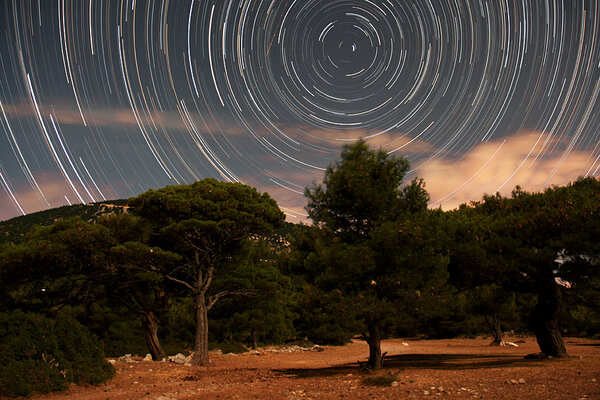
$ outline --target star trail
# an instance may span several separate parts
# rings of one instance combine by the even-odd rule
[[[242,182],[271,193],[292,221],[304,220],[303,188],[323,176],[324,169],[338,156],[342,145],[361,138],[411,162],[411,175],[425,178],[433,207],[449,208],[497,190],[507,194],[517,183],[530,191],[565,183],[580,176],[598,176],[600,169],[600,10],[596,0],[403,0],[114,0],[6,0],[0,6],[0,220],[63,204],[86,203],[133,196],[146,190],[210,177]]]

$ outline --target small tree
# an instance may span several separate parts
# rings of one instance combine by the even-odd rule
[[[158,332],[165,319],[169,304],[169,288],[170,282],[165,280],[163,276],[154,270],[167,270],[181,259],[176,254],[154,247],[148,246],[150,230],[146,222],[139,218],[128,214],[114,214],[100,217],[98,223],[107,228],[115,239],[117,244],[111,247],[107,253],[107,264],[105,265],[106,287],[107,294],[130,310],[142,316],[145,340],[153,360],[158,361],[166,358],[166,354],[160,343]]]
[[[205,365],[209,363],[208,344],[208,312],[220,298],[234,294],[247,293],[246,289],[232,288],[213,293],[210,290],[217,271],[227,267],[233,255],[239,251],[243,242],[253,235],[267,233],[284,222],[284,215],[277,206],[276,202],[265,193],[261,194],[255,189],[240,183],[220,182],[214,179],[205,179],[189,185],[169,186],[159,190],[151,190],[129,200],[132,212],[145,218],[152,222],[157,233],[156,241],[162,248],[174,251],[182,256],[182,261],[175,267],[167,271],[152,269],[162,274],[167,279],[177,283],[189,290],[194,298],[196,325],[195,350],[192,363],[196,365]]]
[[[273,242],[258,238],[246,242],[243,250],[232,259],[233,268],[227,272],[227,276],[216,279],[213,285],[215,291],[227,290],[227,288],[243,288],[252,294],[248,296],[232,296],[217,303],[211,312],[214,329],[211,330],[211,338],[220,342],[229,341],[246,344],[255,348],[262,343],[280,343],[293,335],[293,325],[294,315],[291,310],[293,299],[290,279],[282,273],[277,262],[277,248],[273,246]]]
[[[298,255],[307,257],[301,263],[310,282],[323,290],[340,294],[350,302],[344,302],[344,308],[351,304],[352,310],[345,310],[346,315],[355,315],[361,322],[362,337],[368,343],[370,352],[368,365],[373,369],[380,369],[382,365],[380,341],[385,333],[390,331],[396,318],[394,311],[398,309],[393,303],[409,293],[418,296],[417,287],[427,279],[428,273],[432,273],[438,263],[443,265],[443,260],[435,259],[435,251],[424,232],[424,226],[411,217],[418,213],[422,221],[427,221],[426,209],[429,198],[422,180],[416,179],[406,186],[401,186],[409,166],[408,161],[391,157],[382,150],[371,151],[363,140],[345,147],[340,160],[327,169],[322,185],[315,185],[305,191],[308,201],[307,210],[313,221],[325,233],[316,235],[312,250],[298,249]]]

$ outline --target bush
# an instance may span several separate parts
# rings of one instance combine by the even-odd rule
[[[0,313],[0,396],[27,396],[33,393],[45,393],[67,389],[68,383],[85,384],[98,384],[111,378],[114,374],[114,368],[104,360],[99,343],[83,325],[68,317],[59,317],[55,320],[36,314],[15,311],[8,313]]]
[[[244,353],[248,350],[241,344],[229,341],[222,341],[224,342],[213,343],[209,343],[209,350],[220,349],[223,354],[233,353],[236,354]]]
[[[398,380],[398,375],[391,373],[386,373],[384,374],[375,375],[363,377],[363,383],[367,385],[380,386],[390,386],[393,382]]]

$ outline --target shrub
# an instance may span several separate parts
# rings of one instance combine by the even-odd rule
[[[243,353],[248,350],[241,344],[229,341],[228,340],[216,343],[209,343],[209,349],[211,350],[220,349],[224,355],[225,354],[231,353],[238,354]]]
[[[0,396],[27,396],[33,393],[45,393],[67,389],[68,383],[85,384],[98,384],[111,378],[114,374],[114,368],[104,360],[100,345],[87,329],[72,318],[59,316],[55,321],[41,315],[14,311],[9,313],[0,313]]]
[[[381,374],[368,376],[363,379],[363,383],[367,385],[380,386],[390,386],[393,382],[398,380],[397,374],[390,373]]]

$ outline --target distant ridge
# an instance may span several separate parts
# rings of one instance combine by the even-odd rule
[[[90,222],[94,220],[100,215],[112,213],[121,213],[127,209],[127,199],[121,199],[95,203],[64,206],[37,212],[17,217],[4,221],[0,221],[0,244],[5,243],[19,243],[23,240],[26,233],[35,225],[49,225],[57,220],[75,217],[79,217],[84,220]]]
[[[83,220],[90,222],[94,220],[100,215],[125,212],[128,208],[127,203],[128,199],[119,199],[87,204],[79,204],[63,206],[16,217],[5,221],[0,221],[0,244],[9,243],[13,243],[17,244],[23,241],[26,234],[34,225],[50,225],[57,220],[75,217],[79,217]],[[280,236],[285,237],[293,232],[294,227],[293,223],[285,222],[283,226],[275,232]]]

